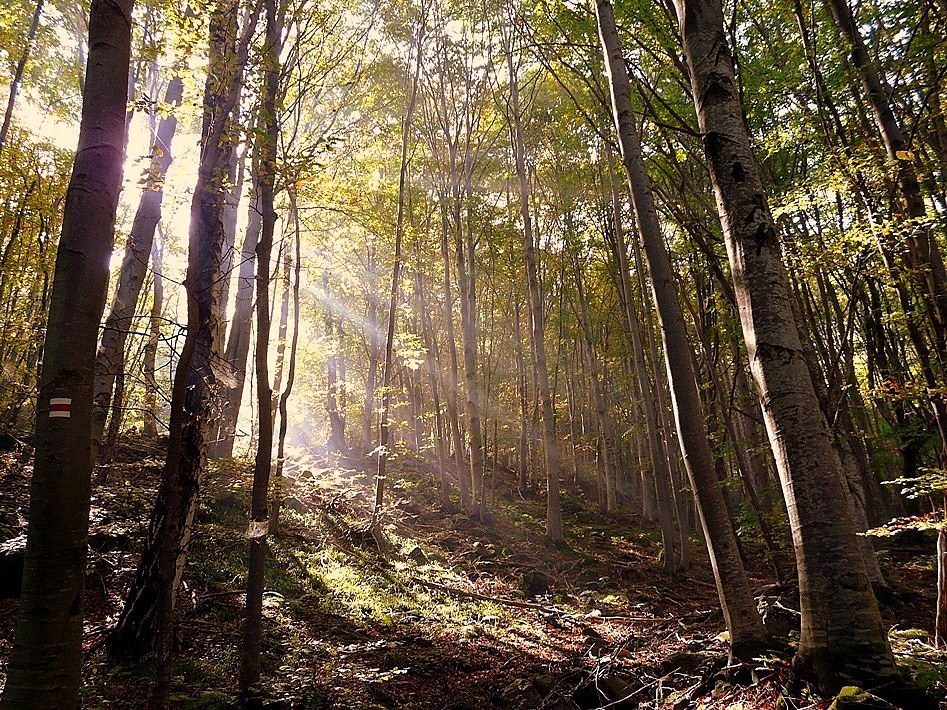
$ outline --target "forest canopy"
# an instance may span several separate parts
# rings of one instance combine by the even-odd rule
[[[935,707],[947,689],[947,7],[945,0],[649,0],[458,2],[451,0],[216,0],[202,5],[151,0],[8,0],[0,9],[0,489],[0,706],[14,708],[92,706],[457,707],[829,707]]]

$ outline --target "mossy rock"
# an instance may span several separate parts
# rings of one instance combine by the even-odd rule
[[[845,686],[840,691],[827,710],[844,710],[848,709],[869,710],[898,710],[896,706],[856,686]]]

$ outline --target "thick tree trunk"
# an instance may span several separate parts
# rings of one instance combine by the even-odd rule
[[[167,87],[164,100],[170,111],[161,117],[151,149],[151,163],[146,178],[144,188],[127,242],[113,302],[104,327],[95,365],[93,424],[93,451],[95,456],[105,427],[116,376],[124,367],[126,341],[136,315],[136,308],[146,275],[157,226],[161,218],[165,176],[172,160],[171,146],[178,120],[173,110],[181,104],[183,93],[183,79],[175,74]]]
[[[802,618],[802,631],[796,658],[798,671],[814,680],[820,689],[832,690],[854,678],[862,683],[889,682],[898,676],[877,603],[873,594],[842,487],[840,463],[810,378],[792,311],[792,298],[778,239],[743,118],[719,0],[675,0],[694,101],[722,224],[751,368],[761,396],[765,421],[787,503],[797,560]]]
[[[132,0],[92,0],[89,24],[89,53],[79,139],[65,205],[45,341],[34,435],[35,450],[27,547],[17,627],[2,700],[4,708],[38,707],[71,710],[78,706],[82,649],[83,601],[92,461],[90,449],[94,360],[98,329],[105,303],[116,210],[122,181],[123,151],[132,19]]]
[[[635,119],[631,107],[629,81],[615,24],[613,8],[609,0],[596,0],[600,36],[611,88],[613,115],[650,277],[653,297],[663,340],[666,369],[680,445],[691,486],[694,490],[709,556],[730,638],[732,655],[749,661],[768,645],[768,638],[756,607],[716,473],[694,369],[691,349],[676,288],[670,259],[658,221],[649,178],[644,167]],[[686,535],[685,509],[679,503],[678,513],[682,538]],[[664,389],[660,377],[656,377],[656,387]]]

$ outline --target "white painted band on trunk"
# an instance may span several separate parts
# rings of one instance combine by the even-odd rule
[[[71,418],[71,398],[55,397],[50,399],[50,405],[49,418]]]
[[[247,532],[247,538],[252,539],[263,537],[268,534],[269,525],[269,521],[250,521]]]

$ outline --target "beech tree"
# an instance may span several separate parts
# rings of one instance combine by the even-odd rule
[[[866,571],[843,490],[841,466],[809,374],[794,317],[788,279],[782,261],[779,240],[744,123],[720,3],[715,0],[677,0],[676,7],[695,106],[725,238],[751,368],[757,387],[789,514],[799,576],[802,631],[797,656],[799,670],[825,688],[838,688],[848,679],[887,683],[898,676],[883,622]]]
[[[639,133],[631,108],[627,74],[615,25],[613,9],[610,0],[599,0],[596,4],[599,32],[610,82],[615,123],[652,285],[652,292],[661,328],[666,365],[677,429],[689,479],[694,490],[717,587],[729,631],[732,653],[739,658],[752,659],[769,643],[756,607],[715,471],[693,365],[693,353],[689,344],[668,255],[658,221],[649,178],[644,166],[638,137]]]
[[[107,2],[93,1],[89,17],[89,50],[79,140],[67,195],[51,295],[35,427],[36,456],[31,486],[30,522],[16,638],[1,703],[7,707],[25,707],[37,704],[51,708],[72,708],[78,705],[82,651],[83,601],[91,483],[92,381],[98,326],[104,309],[116,211],[121,186],[125,136],[125,112],[132,23],[132,1]]]

